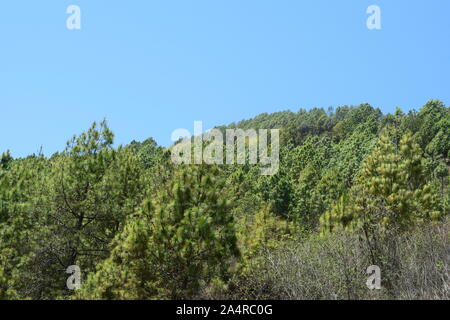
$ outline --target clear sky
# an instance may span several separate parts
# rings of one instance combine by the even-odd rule
[[[46,155],[62,150],[70,137],[83,131],[94,121],[106,118],[115,134],[117,144],[153,137],[162,145],[169,146],[172,131],[178,128],[193,130],[193,120],[202,120],[206,128],[252,117],[260,113],[355,104],[367,102],[389,113],[399,106],[404,110],[417,109],[430,99],[442,99],[446,105],[450,105],[450,0],[369,0],[134,0],[122,1],[100,0],[2,0],[0,6],[0,151],[10,149],[15,157],[37,152],[41,145]],[[368,30],[366,8],[373,3],[381,8],[381,30]],[[67,30],[68,5],[78,5],[81,9],[81,30]]]

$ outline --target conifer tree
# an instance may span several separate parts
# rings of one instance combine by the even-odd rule
[[[380,138],[378,145],[364,163],[359,177],[356,184],[352,189],[350,198],[341,198],[334,208],[324,214],[321,220],[323,231],[332,230],[338,226],[348,229],[354,229],[362,226],[371,228],[380,226],[384,229],[394,228],[401,229],[406,229],[421,221],[431,218],[438,218],[440,214],[433,203],[432,188],[426,179],[424,162],[421,149],[413,140],[412,135],[408,132],[402,138],[398,146],[392,141],[389,134],[385,132]]]
[[[179,171],[168,185],[162,187],[158,195],[145,201],[141,212],[130,218],[123,231],[115,240],[111,256],[99,266],[98,271],[90,277],[78,298],[97,299],[183,299],[195,297],[202,285],[206,286],[214,278],[225,279],[231,259],[239,255],[237,245],[233,219],[228,210],[228,205],[222,196],[221,181],[216,180],[217,170],[203,167],[190,166]]]

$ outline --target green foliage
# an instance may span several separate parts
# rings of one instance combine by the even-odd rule
[[[358,222],[355,218],[355,207],[351,202],[349,198],[348,194],[343,194],[339,199],[330,209],[322,215],[320,219],[321,227],[321,234],[324,235],[340,230],[347,229],[354,230],[357,226],[357,222]]]
[[[405,229],[429,218],[439,219],[441,212],[437,211],[433,198],[433,192],[432,187],[427,181],[425,173],[424,159],[419,146],[413,142],[411,133],[405,133],[397,147],[392,140],[387,130],[381,137],[377,146],[365,161],[356,185],[351,189],[351,197],[343,196],[337,204],[329,211],[325,213],[321,220],[324,232],[331,231],[337,227],[342,227],[346,229],[354,229],[361,226],[366,227],[382,226],[387,229],[392,228]]]
[[[43,211],[39,204],[39,200],[43,197],[42,192],[42,185],[47,168],[45,161],[42,157],[31,156],[27,158],[16,160],[9,164],[9,169],[0,176],[0,265],[2,270],[3,278],[7,280],[7,292],[17,292],[20,298],[20,293],[30,291],[32,286],[29,280],[33,275],[32,253],[38,250],[36,243],[37,239],[45,240],[44,228],[34,229],[34,227],[43,224]]]
[[[379,263],[389,275],[395,275],[402,262],[388,240],[393,236],[418,233],[416,226],[441,225],[450,208],[449,176],[450,108],[436,100],[431,100],[421,110],[405,113],[399,108],[392,114],[385,114],[368,104],[325,109],[290,111],[267,114],[219,128],[262,129],[281,129],[280,166],[278,173],[272,176],[261,176],[258,165],[178,166],[171,161],[171,150],[160,147],[152,138],[114,148],[114,136],[105,121],[93,125],[85,132],[72,138],[64,151],[47,158],[41,154],[14,159],[7,150],[0,158],[0,299],[54,299],[58,298],[107,299],[156,299],[218,297],[288,297],[296,291],[300,297],[361,297],[360,285],[348,279],[362,277],[349,259],[364,257],[358,263]],[[66,288],[66,268],[77,264],[82,270],[82,290],[75,294]],[[310,281],[290,287],[295,278],[289,270],[291,264],[298,265],[301,272],[312,273]],[[321,259],[322,251],[330,253],[319,267],[315,261],[303,262],[294,257]],[[343,288],[333,292],[311,280],[318,279]],[[397,296],[394,276],[387,285],[389,296]],[[289,256],[291,243],[297,243],[303,248]],[[330,277],[321,273],[331,268],[333,273]],[[349,236],[348,248],[343,247]],[[251,285],[244,291],[242,285]]]
[[[0,252],[0,300],[8,300],[17,298],[16,292],[15,291],[11,289],[11,284],[13,281],[13,279],[9,278],[5,269],[6,262],[9,257],[8,256],[8,252],[9,251],[5,250],[2,252]]]
[[[417,116],[419,124],[419,128],[416,134],[417,139],[419,142],[421,147],[428,153],[432,155],[440,155],[444,157],[448,157],[450,148],[450,112],[449,108],[446,108],[442,102],[437,100],[430,100],[420,111]]]
[[[142,142],[132,141],[129,146],[134,152],[138,154],[145,168],[147,169],[151,168],[157,164],[162,160],[163,154],[163,148],[158,146],[155,140],[151,138],[149,138]]]
[[[3,153],[0,158],[0,170],[6,170],[9,166],[9,165],[13,160],[12,156],[11,156],[9,151],[7,151]]]
[[[101,122],[100,127],[95,124],[86,132],[68,142],[65,152],[48,160],[42,157],[31,157],[13,162],[0,181],[0,212],[4,225],[0,230],[0,252],[9,249],[9,258],[5,262],[4,275],[12,280],[9,285],[22,297],[37,299],[71,295],[65,286],[67,275],[65,271],[69,265],[78,265],[84,271],[94,270],[96,264],[107,257],[109,242],[121,228],[122,222],[142,202],[145,185],[145,176],[138,158],[128,149],[112,149],[113,136],[105,122]]]
[[[275,249],[282,245],[286,242],[297,238],[300,232],[300,228],[295,224],[282,219],[271,213],[268,206],[264,206],[253,216],[245,216],[238,220],[238,230],[239,247],[242,254],[242,262],[238,269],[241,274],[251,273],[256,264],[260,263],[258,258],[261,251],[269,249]]]
[[[239,255],[237,246],[233,218],[229,213],[227,202],[221,195],[222,182],[217,180],[218,170],[201,167],[194,167],[179,171],[168,185],[152,200],[147,200],[139,214],[129,220],[124,230],[115,240],[115,246],[110,257],[101,264],[97,272],[89,279],[80,296],[81,298],[120,299],[169,299],[193,298],[203,285],[207,285],[214,277],[226,278],[231,258]]]

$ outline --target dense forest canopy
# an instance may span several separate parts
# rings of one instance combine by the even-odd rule
[[[208,298],[450,298],[450,232],[449,219],[450,107],[432,99],[418,111],[403,112],[399,107],[394,114],[385,114],[368,104],[324,110],[319,108],[260,115],[254,118],[218,128],[265,129],[281,129],[280,169],[276,175],[260,176],[258,165],[176,165],[171,162],[170,150],[159,146],[152,138],[113,148],[114,135],[105,121],[93,124],[87,131],[69,140],[65,150],[48,157],[41,154],[15,159],[5,150],[0,159],[0,299],[173,299]],[[364,272],[369,265],[379,265],[384,272],[382,291],[370,293],[365,287]],[[66,268],[79,265],[82,276],[81,290],[68,290]]]

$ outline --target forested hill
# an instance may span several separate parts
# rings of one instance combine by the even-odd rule
[[[369,105],[339,107],[335,110],[313,109],[309,111],[301,110],[296,113],[287,111],[270,114],[263,114],[251,119],[218,128],[240,128],[244,129],[273,128],[281,128],[281,164],[279,173],[272,177],[259,177],[256,171],[248,167],[228,168],[233,172],[232,177],[238,177],[245,184],[236,200],[239,203],[249,202],[249,206],[244,209],[253,211],[256,207],[250,204],[257,194],[261,202],[270,203],[272,212],[292,220],[301,220],[300,224],[313,228],[318,226],[318,218],[342,196],[346,194],[354,184],[363,162],[376,146],[382,134],[386,134],[397,149],[401,139],[406,134],[411,134],[411,139],[419,145],[429,178],[448,173],[445,167],[449,164],[450,136],[450,109],[439,101],[430,101],[418,111],[411,110],[406,114],[399,109],[393,114],[383,115],[380,110]]]
[[[385,114],[368,104],[294,112],[288,111],[266,114],[218,128],[280,129],[280,168],[276,175],[261,176],[258,165],[174,165],[168,151],[151,139],[113,148],[114,135],[105,122],[94,124],[85,132],[70,139],[65,150],[48,158],[38,154],[15,160],[5,151],[0,160],[0,299],[32,298],[131,299],[238,298],[450,298],[448,287],[450,264],[449,223],[450,107],[433,99],[418,111],[403,112],[398,108],[394,114]],[[389,270],[383,289],[377,293],[365,290],[364,269],[372,263]],[[67,288],[67,267],[76,265],[82,271],[81,290]],[[301,283],[294,276],[299,274],[305,275]],[[415,282],[425,274],[424,282]]]

